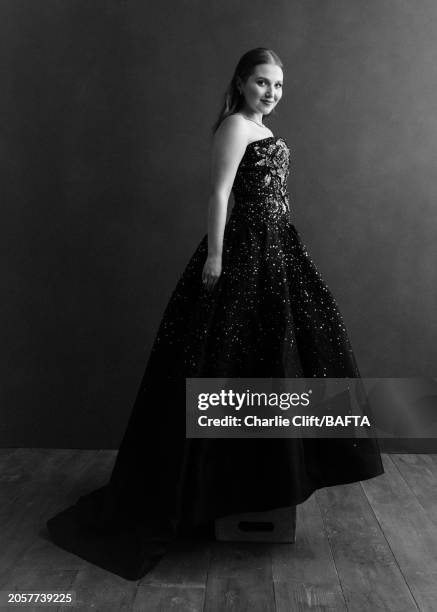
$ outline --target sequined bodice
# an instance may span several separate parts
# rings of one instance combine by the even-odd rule
[[[284,139],[280,137],[271,136],[249,143],[237,170],[233,186],[235,204],[232,214],[245,217],[253,222],[270,223],[289,221],[290,215],[289,195],[287,189],[287,181],[289,173],[290,157],[290,151]]]

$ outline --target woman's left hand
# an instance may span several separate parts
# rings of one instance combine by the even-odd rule
[[[206,289],[210,291],[215,287],[221,275],[222,269],[222,258],[219,256],[208,256],[203,269],[202,274],[202,281]]]

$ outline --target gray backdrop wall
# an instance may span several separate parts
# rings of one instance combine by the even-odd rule
[[[206,230],[210,133],[222,93],[241,54],[254,46],[274,47],[286,64],[284,97],[269,125],[276,134],[284,136],[293,149],[290,188],[295,223],[341,309],[364,377],[433,376],[436,372],[437,299],[436,254],[437,205],[437,47],[435,40],[437,5],[434,1],[376,0],[238,2],[234,0],[149,3],[128,0],[116,2],[5,0],[0,4],[1,164],[2,207],[1,242],[1,362],[2,374],[0,446],[116,448],[121,440],[163,309],[185,264]]]

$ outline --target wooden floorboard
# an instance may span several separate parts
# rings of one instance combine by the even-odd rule
[[[163,586],[174,587],[179,586],[184,587],[205,588],[210,558],[210,546],[207,541],[199,542],[190,542],[185,540],[176,542],[154,568],[143,577],[139,582],[140,586]]]
[[[409,454],[398,454],[394,455],[390,455],[391,460],[427,514],[430,520],[437,526],[437,456]]]
[[[390,547],[359,483],[327,488],[317,492],[316,497],[321,509],[327,536],[348,610],[359,612],[367,612],[371,610],[395,610],[399,612],[414,612],[417,608]]]
[[[104,485],[108,480],[116,455],[116,451],[91,451],[36,449],[0,449],[0,590],[25,591],[76,591],[78,610],[112,610],[216,612],[235,611],[287,612],[297,610],[352,611],[435,612],[437,597],[437,455],[383,454],[385,475],[359,483],[321,489],[297,507],[296,543],[292,544],[239,543],[178,540],[154,568],[139,581],[128,581],[93,565],[55,546],[48,537],[45,522],[50,516],[74,503],[78,497]]]
[[[136,595],[132,610],[136,612],[201,612],[204,610],[204,588],[200,587],[175,585],[173,586],[159,587],[155,585],[148,584],[139,586]]]
[[[76,572],[75,578],[70,587],[76,594],[76,603],[74,608],[66,606],[59,608],[62,610],[86,611],[91,610],[110,612],[129,611],[133,609],[135,599],[137,590],[137,584],[133,581],[128,581],[93,565],[84,563],[84,566]]]
[[[435,612],[437,599],[437,529],[435,523],[431,520],[410,486],[396,467],[393,461],[389,456],[384,456],[384,462],[385,474],[380,477],[364,482],[363,487],[382,530],[402,573],[404,579],[410,590],[419,610]]]
[[[298,531],[295,544],[275,544],[271,549],[274,585],[277,611],[281,612],[292,610],[322,610],[340,612],[346,609],[345,602],[334,561],[321,514],[315,495],[313,495],[303,504],[297,506],[296,524]]]
[[[205,605],[205,612],[211,612],[248,610],[269,612],[275,610],[275,600],[272,573],[271,546],[267,544],[240,542],[236,543],[222,542],[213,542],[211,546],[211,554],[206,586]]]

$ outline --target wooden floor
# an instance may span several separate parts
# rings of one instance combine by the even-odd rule
[[[77,591],[77,606],[63,609],[109,611],[133,610],[144,611],[243,611],[346,610],[372,612],[381,610],[397,612],[418,610],[435,612],[437,608],[437,455],[383,455],[386,474],[368,481],[319,490],[297,509],[296,543],[270,545],[209,542],[192,544],[180,542],[150,573],[137,582],[125,580],[85,562],[53,545],[46,535],[45,520],[56,512],[75,502],[79,496],[106,483],[117,451],[91,451],[24,449],[2,449],[0,453],[0,590],[31,591]]]

